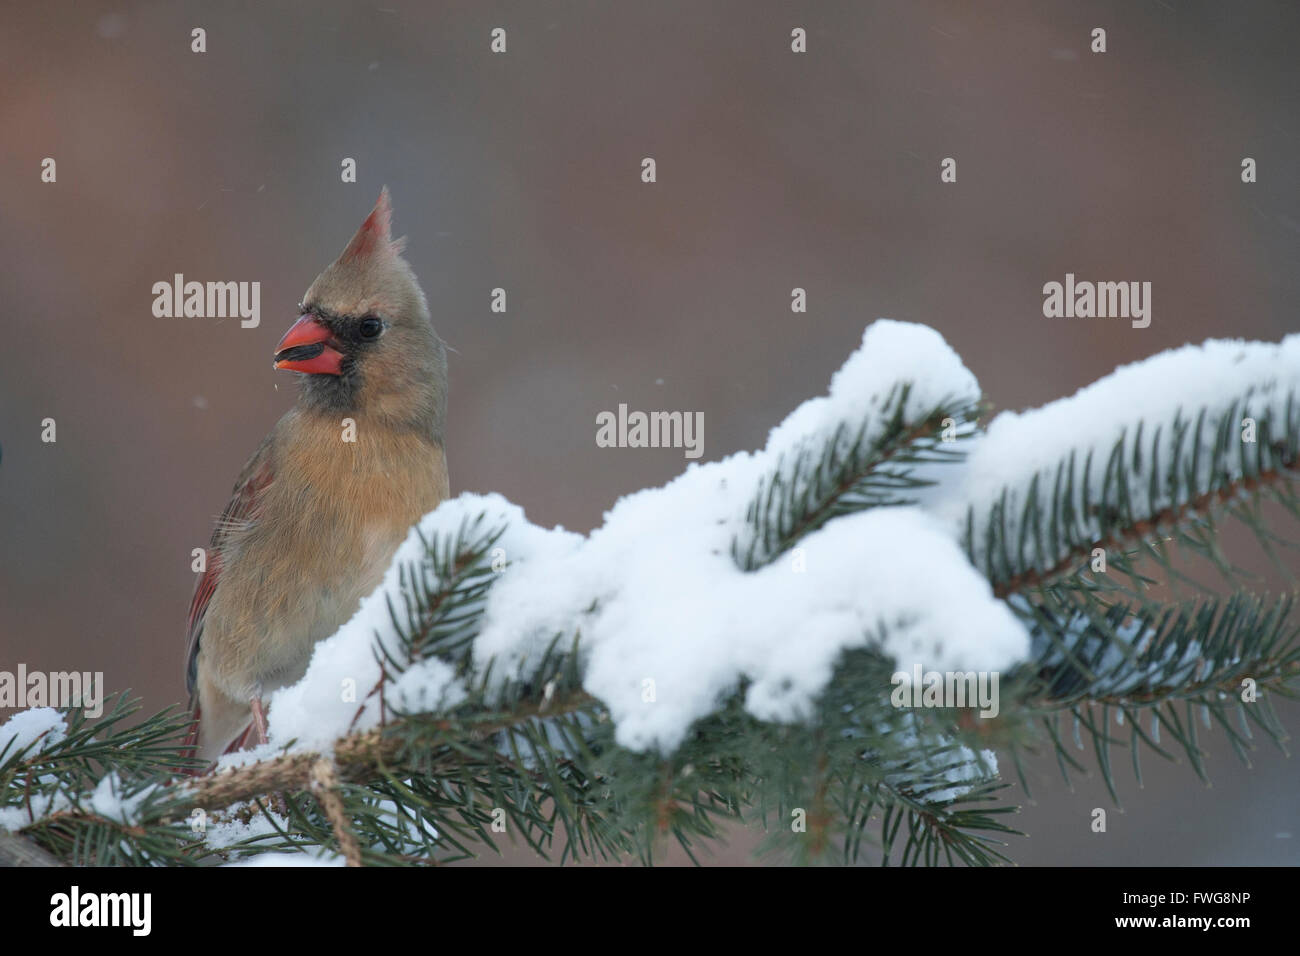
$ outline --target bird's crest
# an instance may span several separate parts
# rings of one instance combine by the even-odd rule
[[[380,256],[400,255],[405,242],[404,238],[394,241],[391,236],[391,222],[392,214],[390,194],[386,186],[382,189],[375,206],[339,257],[338,262],[343,264],[372,259]]]

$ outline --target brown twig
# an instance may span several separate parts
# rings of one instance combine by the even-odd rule
[[[277,790],[294,791],[311,789],[312,769],[323,757],[318,752],[286,754],[253,764],[193,778],[186,782],[189,789],[178,809],[224,807]],[[339,738],[333,749],[333,764],[338,782],[364,783],[376,776],[380,768],[398,758],[405,743],[396,735],[383,735],[377,728]],[[540,715],[544,705],[540,703],[474,729],[479,735],[489,735]],[[597,698],[580,691],[567,696],[562,702],[552,701],[545,705],[545,716],[550,717],[577,710],[595,703]],[[437,764],[429,772],[454,769],[455,755],[445,765]],[[453,730],[453,721],[438,721],[438,729]]]
[[[361,867],[360,847],[350,825],[339,791],[340,785],[332,759],[322,757],[313,764],[311,770],[311,791],[331,824],[340,849],[349,867]]]
[[[1199,495],[1176,507],[1167,507],[1149,519],[1145,519],[1103,539],[1077,546],[1049,568],[1041,570],[1032,569],[1013,576],[995,585],[994,596],[1002,599],[1027,588],[1041,586],[1084,560],[1097,548],[1109,551],[1135,539],[1146,537],[1164,526],[1178,524],[1191,513],[1206,512],[1225,503],[1242,490],[1252,492],[1261,485],[1271,485],[1291,478],[1278,468],[1226,484],[1222,488]]]

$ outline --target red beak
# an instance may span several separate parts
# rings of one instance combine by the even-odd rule
[[[276,347],[274,368],[314,374],[340,375],[343,354],[329,344],[333,341],[332,333],[312,314],[304,314],[287,332]]]

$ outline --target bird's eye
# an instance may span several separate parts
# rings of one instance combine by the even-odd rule
[[[373,317],[366,317],[361,320],[359,327],[359,332],[362,338],[367,339],[373,339],[379,336],[383,330],[383,324],[380,319]]]

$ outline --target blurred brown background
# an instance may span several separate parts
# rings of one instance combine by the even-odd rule
[[[1285,2],[707,3],[16,3],[0,10],[0,283],[5,347],[0,354],[0,668],[103,670],[110,690],[133,688],[152,710],[182,698],[183,630],[191,590],[190,549],[204,545],[243,462],[295,395],[291,376],[271,371],[271,352],[310,280],[338,253],[386,183],[440,332],[454,348],[448,446],[453,490],[501,491],[538,522],[588,531],[620,494],[669,479],[685,466],[680,450],[607,450],[594,445],[596,412],[618,407],[704,411],[706,460],[761,445],[770,426],[825,383],[877,315],[931,324],[947,336],[1000,408],[1041,404],[1160,349],[1219,335],[1275,340],[1300,326],[1299,6]],[[1300,863],[1300,770],[1269,749],[1246,772],[1219,733],[1208,735],[1214,789],[1203,789],[1189,769],[1147,760],[1145,792],[1119,769],[1127,809],[1102,837],[1088,831],[1089,809],[1109,804],[1096,777],[1066,791],[1050,758],[1034,766],[1038,804],[1025,809],[1011,854],[1022,863]],[[1043,318],[1041,286],[1070,272],[1082,278],[1153,282],[1153,324]],[[180,272],[188,279],[262,282],[262,326],[243,330],[237,320],[155,319],[151,286]],[[508,54],[488,52],[490,29],[508,30]],[[1259,183],[1240,183],[1241,157],[1258,160]],[[793,286],[808,289],[809,313],[790,313]],[[489,312],[490,289],[507,289],[509,313]],[[1092,27],[1108,29],[1108,53],[1089,52]],[[807,29],[809,53],[790,53],[792,27]],[[359,183],[340,183],[342,158],[358,160]],[[658,183],[640,183],[640,159],[657,159]],[[958,183],[940,184],[939,162],[957,159]],[[57,419],[58,444],[40,443],[42,418]],[[38,180],[45,156],[57,159],[58,184]],[[191,53],[191,28],[207,29],[207,53]],[[744,841],[715,859],[745,861]],[[1299,730],[1300,707],[1282,713]]]

